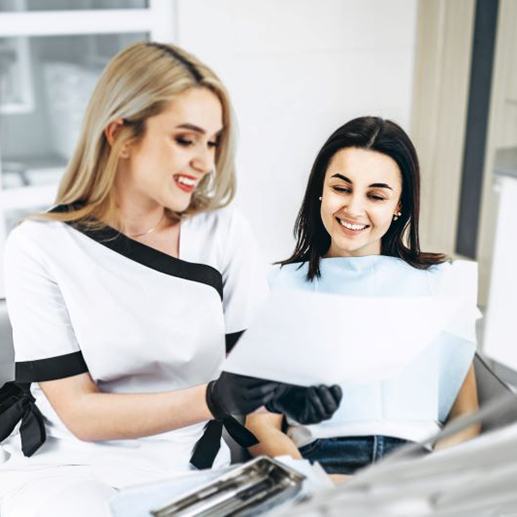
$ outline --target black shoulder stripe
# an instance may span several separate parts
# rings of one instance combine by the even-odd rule
[[[127,258],[164,274],[204,284],[213,287],[223,300],[223,281],[221,273],[213,267],[208,265],[189,262],[176,258],[130,238],[109,226],[99,229],[91,229],[86,225],[79,222],[70,222],[69,225],[102,245]],[[70,205],[59,205],[50,210],[54,212],[64,212],[70,209]]]
[[[85,362],[81,351],[72,353],[33,361],[16,362],[15,367],[15,380],[19,383],[25,383],[49,381],[68,377],[88,372],[88,368]]]
[[[225,335],[226,343],[226,354],[230,353],[233,348],[242,335],[245,331],[243,330],[241,331],[240,331],[228,334]]]

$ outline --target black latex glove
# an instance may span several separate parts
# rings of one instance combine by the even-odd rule
[[[266,404],[266,408],[271,412],[282,413],[288,416],[294,420],[304,425],[315,424],[328,419],[334,414],[337,409],[342,398],[342,391],[339,385],[326,386],[325,385],[306,387],[288,384],[278,384],[274,397]]]
[[[225,416],[233,414],[236,415],[246,415],[267,404],[272,398],[279,383],[242,375],[226,372],[222,372],[218,379],[209,383],[207,387],[206,396],[206,400],[208,407],[214,418],[220,420]]]

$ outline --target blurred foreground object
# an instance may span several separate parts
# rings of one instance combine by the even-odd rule
[[[331,482],[322,469],[317,466],[311,466],[308,461],[283,457],[274,460],[261,456],[242,465],[216,470],[203,470],[159,482],[122,489],[110,502],[111,511],[115,517],[136,517],[151,515],[159,517],[205,515],[215,516],[238,515],[258,515],[291,505],[317,492],[332,486]]]

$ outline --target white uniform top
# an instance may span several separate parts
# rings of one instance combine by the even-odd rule
[[[225,352],[225,342],[232,341],[247,327],[255,307],[263,300],[268,288],[249,225],[237,211],[227,208],[186,219],[181,225],[178,259],[135,241],[109,228],[95,232],[77,229],[65,223],[26,221],[12,231],[6,244],[5,263],[7,306],[13,329],[17,382],[34,382],[55,379],[88,372],[102,392],[131,393],[157,392],[182,389],[205,383],[217,377]],[[187,470],[193,446],[203,433],[204,422],[146,438],[91,443],[81,442],[65,426],[37,385],[33,383],[32,392],[46,420],[47,442],[30,458],[17,458],[23,464],[86,464],[100,467],[102,478],[114,487],[149,477],[138,477],[137,471],[157,472],[159,477],[176,470]],[[223,445],[214,466],[229,462],[229,450]]]
[[[475,323],[478,313],[476,306],[476,280],[465,267],[465,262],[445,263],[423,270],[414,268],[398,258],[383,256],[321,258],[320,265],[321,277],[307,282],[307,264],[290,264],[274,271],[269,278],[272,289],[300,289],[355,296],[394,297],[431,296],[441,294],[456,294],[459,288],[466,300],[463,312],[456,323],[464,329],[454,335],[444,330],[432,344],[396,376],[385,380],[360,384],[351,382],[341,384],[343,398],[338,409],[332,418],[318,424],[305,426],[288,420],[288,433],[299,448],[317,439],[344,436],[386,435],[413,441],[424,440],[438,430],[447,417],[473,359],[475,351]],[[342,316],[342,332],[346,332],[346,316]],[[366,316],[364,324],[376,324]],[[465,285],[464,277],[472,285]]]

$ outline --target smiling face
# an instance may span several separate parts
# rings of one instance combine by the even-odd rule
[[[127,158],[122,158],[116,184],[120,194],[131,197],[132,202],[150,208],[160,206],[179,213],[188,208],[193,193],[205,175],[214,170],[216,149],[220,133],[223,129],[223,113],[221,104],[217,96],[207,88],[191,88],[178,96],[161,113],[146,120],[144,137],[128,149]]]
[[[332,158],[326,171],[323,185],[321,205],[321,216],[323,224],[332,241],[326,257],[378,255],[381,251],[381,239],[392,223],[394,214],[399,211],[402,182],[401,172],[396,162],[390,157],[379,152],[360,148],[350,147],[338,151]]]

